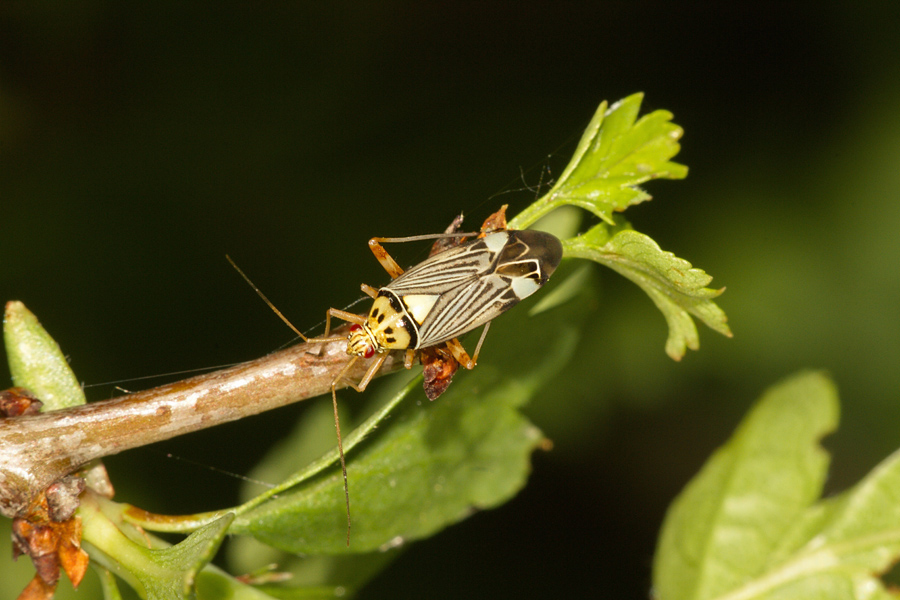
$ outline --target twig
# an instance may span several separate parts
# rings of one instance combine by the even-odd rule
[[[92,460],[245,417],[327,393],[333,380],[349,360],[344,342],[301,344],[237,366],[113,399],[35,415],[0,420],[0,514],[12,518],[27,508],[43,489]],[[339,387],[346,387],[349,381],[359,381],[369,363],[358,360]],[[402,355],[388,357],[379,373],[384,374],[402,368]]]

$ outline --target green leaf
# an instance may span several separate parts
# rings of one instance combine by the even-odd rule
[[[549,192],[510,222],[510,226],[515,229],[525,228],[542,216],[564,205],[574,205],[589,211],[608,223],[613,224],[612,213],[651,198],[648,194],[636,186],[652,179],[661,178],[680,179],[687,175],[687,167],[668,160],[677,154],[680,148],[678,142],[684,130],[671,122],[672,114],[663,110],[657,110],[636,121],[643,97],[639,92],[618,102],[608,109],[606,102],[601,103],[583,135],[569,164]]]
[[[26,388],[42,401],[44,411],[53,410],[84,404],[86,400],[82,389],[58,345],[40,324],[35,315],[28,310],[22,302],[12,301],[6,304],[4,319],[4,340],[14,385]]]
[[[893,454],[854,487],[840,496],[817,502],[826,474],[828,459],[818,441],[836,427],[839,403],[832,383],[818,372],[797,375],[768,391],[725,446],[718,450],[672,505],[665,520],[654,564],[654,587],[659,600],[767,600],[794,598],[847,599],[896,598],[876,576],[888,570],[900,556],[900,453]]]
[[[612,268],[640,285],[663,313],[670,328],[665,350],[673,359],[680,360],[688,348],[699,348],[699,338],[691,314],[718,332],[731,337],[724,312],[711,300],[723,291],[704,288],[712,278],[688,262],[660,249],[649,237],[633,231],[627,223],[613,215],[651,197],[637,185],[653,179],[662,178],[678,179],[687,176],[687,167],[669,160],[678,153],[682,129],[671,122],[672,114],[660,109],[637,119],[643,96],[640,92],[624,99],[607,109],[606,102],[601,104],[584,133],[571,160],[556,183],[547,194],[510,221],[510,228],[525,228],[549,213],[567,205],[581,207],[603,220],[584,235],[564,241],[564,256],[591,259]]]
[[[410,402],[393,415],[390,428],[371,440],[351,464],[352,505],[354,526],[351,551],[367,551],[429,536],[448,524],[462,519],[474,509],[490,508],[510,497],[524,484],[530,451],[542,440],[541,433],[508,405],[521,397],[498,381],[486,381],[483,374],[480,380],[489,388],[480,393],[475,409],[465,406],[460,398],[441,398],[441,403],[427,409]],[[297,553],[335,553],[348,551],[342,534],[344,527],[342,479],[330,477],[295,492],[285,494],[242,516],[233,529],[238,533],[249,533],[268,544]]]
[[[216,553],[234,517],[233,513],[229,513],[197,530],[175,546],[137,531],[121,519],[121,514],[127,507],[92,494],[83,496],[79,514],[83,523],[83,540],[92,560],[123,578],[146,600],[170,600],[193,597],[195,582],[199,591],[202,587],[207,593],[197,594],[197,598],[221,598],[220,591],[229,589],[227,597],[262,600],[269,597],[216,571],[199,575]]]
[[[143,583],[147,592],[148,600],[161,600],[175,598],[179,592],[187,597],[191,592],[199,572],[211,560],[225,536],[228,527],[234,516],[229,514],[199,529],[177,544],[171,547],[148,550],[148,555],[159,569],[151,574],[146,571],[136,575]]]
[[[430,535],[478,510],[495,507],[513,496],[524,484],[530,469],[530,453],[544,438],[517,410],[562,367],[575,349],[589,299],[584,294],[575,301],[543,311],[538,318],[529,318],[526,306],[518,307],[493,323],[476,370],[458,373],[448,392],[432,404],[425,400],[418,377],[403,403],[347,457],[353,520],[351,547],[346,547],[342,480],[338,469],[322,474],[246,512],[239,512],[230,532],[249,534],[269,545],[297,554],[343,554],[386,550]],[[270,461],[292,460],[289,452],[270,457]],[[564,275],[553,283],[563,283]]]
[[[279,583],[264,583],[257,588],[276,598],[293,599],[301,599],[348,597],[388,566],[404,550],[400,549],[337,556],[331,555],[307,556],[298,556],[280,551],[278,556],[272,556],[273,549],[248,536],[238,536],[232,541],[243,547],[242,552],[246,552],[252,564],[259,564],[259,556],[254,557],[248,553],[255,549],[270,561],[268,567],[274,565],[278,573],[288,574],[291,578]],[[235,572],[248,572],[238,566]],[[234,549],[230,543],[229,550]]]
[[[689,262],[661,249],[652,239],[645,235],[629,229],[622,229],[611,235],[606,225],[601,223],[584,235],[564,241],[564,252],[566,256],[590,259],[611,268],[639,285],[650,297],[666,318],[669,329],[666,351],[672,359],[679,360],[688,348],[696,350],[699,346],[698,332],[690,315],[694,315],[709,327],[727,336],[731,336],[725,314],[712,299],[720,295],[725,289],[716,290],[705,287],[713,278],[701,270],[694,268]]]
[[[195,596],[196,600],[272,600],[280,596],[267,593],[264,589],[243,583],[212,565],[207,565],[197,573],[195,580]],[[336,597],[334,590],[330,590],[332,598]],[[317,597],[323,598],[327,597],[324,593]]]
[[[816,372],[796,376],[769,390],[753,409],[726,445],[718,450],[672,505],[665,520],[654,565],[654,584],[660,600],[681,600],[717,598],[762,572],[781,538],[819,495],[826,475],[828,460],[818,441],[836,428],[839,408],[835,389],[826,377]]]

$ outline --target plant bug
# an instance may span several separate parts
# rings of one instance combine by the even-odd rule
[[[453,341],[422,349],[419,354],[419,360],[423,367],[424,390],[428,399],[433,401],[446,391],[459,367],[459,363],[454,357],[449,344],[459,342]],[[483,237],[494,231],[507,229],[507,225],[505,213],[507,205],[503,205],[498,211],[487,218],[482,225],[479,237]],[[466,238],[442,237],[435,241],[430,252],[429,257],[464,242]],[[464,217],[460,213],[443,233],[448,234],[458,233]]]
[[[562,257],[562,245],[555,236],[540,230],[507,230],[504,207],[487,219],[480,233],[455,233],[462,219],[456,219],[446,233],[396,238],[372,238],[368,244],[376,258],[393,279],[389,284],[379,289],[363,284],[361,290],[374,299],[372,308],[366,316],[334,308],[327,310],[325,332],[322,337],[310,338],[300,333],[229,258],[235,268],[279,317],[308,344],[347,340],[346,352],[353,357],[334,379],[331,386],[336,431],[344,484],[348,521],[348,546],[350,533],[350,510],[348,482],[337,408],[336,388],[359,358],[374,359],[360,382],[348,384],[359,392],[364,391],[392,350],[406,351],[404,366],[411,369],[417,351],[425,352],[423,362],[432,368],[426,386],[433,400],[444,391],[459,363],[472,370],[492,320],[542,287],[557,267]],[[426,260],[404,271],[386,251],[381,244],[437,239],[434,251]],[[471,357],[456,338],[482,325],[486,326]],[[349,336],[342,338],[329,337],[332,316],[351,323]],[[479,236],[468,241],[447,242],[451,239],[461,240],[474,235]]]

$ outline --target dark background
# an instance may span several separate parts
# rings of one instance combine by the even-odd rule
[[[225,262],[227,251],[283,311],[303,328],[315,326],[328,306],[343,306],[358,297],[358,282],[383,283],[383,275],[364,244],[369,237],[438,232],[462,209],[476,223],[504,201],[513,215],[532,200],[543,171],[558,175],[598,103],[645,91],[644,112],[665,107],[686,130],[679,161],[691,168],[687,181],[649,183],[654,200],[627,211],[636,228],[714,276],[736,338],[701,330],[702,349],[676,364],[663,353],[665,321],[645,295],[610,271],[602,272],[598,315],[589,335],[606,340],[564,377],[585,380],[578,395],[530,406],[532,417],[555,442],[554,451],[536,456],[532,481],[516,499],[414,546],[365,590],[362,598],[648,597],[655,540],[666,506],[766,387],[802,367],[825,368],[835,377],[843,400],[843,427],[827,444],[835,453],[829,492],[848,486],[900,444],[900,26],[899,3],[654,3],[650,2],[382,3],[212,3],[132,5],[100,1],[80,3],[0,3],[0,300],[23,300],[62,346],[79,378],[87,385],[246,360],[273,350],[292,338]],[[163,513],[207,509],[233,503],[237,480],[163,456],[167,453],[244,474],[303,409],[292,407],[108,460],[120,498]],[[12,597],[31,576],[22,561],[0,585],[0,595]],[[119,394],[109,385],[86,388],[91,401]],[[128,390],[145,388],[169,379],[119,383]],[[401,264],[417,261],[415,249],[399,251]]]

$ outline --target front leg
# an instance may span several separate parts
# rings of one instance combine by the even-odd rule
[[[352,382],[348,381],[348,386],[359,392],[363,392],[382,366],[390,353],[385,352],[377,355],[360,381],[355,384]],[[332,387],[334,389],[349,369],[355,359],[348,364],[348,365],[335,379]]]
[[[371,238],[368,243],[370,249],[378,261],[393,279],[399,277],[404,271],[383,247],[380,242],[390,240],[390,238]]]
[[[453,233],[435,234],[430,234],[396,238],[378,237],[370,239],[368,243],[371,250],[379,262],[392,278],[395,279],[405,272],[382,246],[381,243],[397,243],[432,239],[453,238],[462,238],[475,235],[474,233],[463,233],[451,232]]]
[[[356,324],[361,326],[365,324],[365,317],[349,312],[333,308],[330,308],[326,313],[326,326],[324,336],[327,338],[330,332],[331,324],[330,322],[332,317],[335,317],[350,323]],[[335,341],[344,338],[335,338]]]

